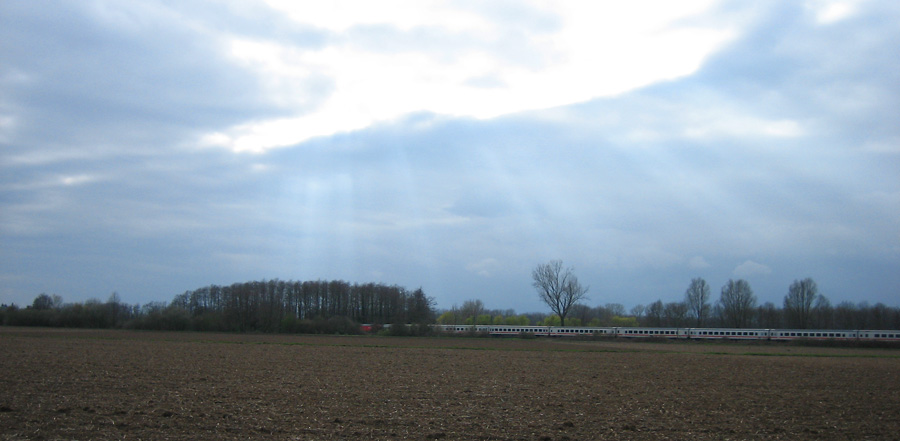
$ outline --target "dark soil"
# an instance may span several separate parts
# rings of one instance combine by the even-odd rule
[[[783,345],[670,344],[552,340],[288,336],[0,328],[0,439],[273,439],[296,440],[345,439],[485,440],[676,439],[900,439],[900,350],[791,347]]]

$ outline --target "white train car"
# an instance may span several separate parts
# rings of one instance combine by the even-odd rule
[[[859,330],[827,330],[805,329],[770,329],[770,340],[781,340],[785,341],[806,339],[804,340],[855,340],[859,338]]]
[[[718,339],[741,340],[763,340],[769,338],[771,329],[745,329],[723,328],[688,328],[684,330],[686,338],[695,339]]]
[[[504,336],[514,336],[522,334],[532,334],[540,336],[547,336],[551,335],[550,331],[550,327],[544,326],[529,326],[507,325],[432,325],[437,331],[445,333],[465,333],[469,332],[486,333],[493,335]]]
[[[858,333],[857,338],[860,340],[885,341],[896,342],[900,342],[900,330],[860,330],[858,331],[854,331]]]
[[[545,326],[530,326],[508,325],[491,325],[493,326],[486,327],[485,332],[487,332],[491,335],[502,336],[516,336],[524,334],[532,334],[538,336],[548,336],[553,335],[550,330],[552,328]]]
[[[687,338],[686,328],[666,328],[644,327],[621,327],[619,328],[612,328],[614,335],[619,337],[632,338]]]
[[[580,327],[550,327],[548,330],[548,336],[572,337],[577,336],[611,336],[615,335],[615,328]]]
[[[770,329],[771,340],[848,340],[900,342],[900,330],[827,330],[805,329]]]
[[[804,329],[774,329],[752,328],[745,329],[731,328],[675,328],[653,327],[577,327],[494,325],[432,325],[435,330],[446,333],[462,333],[471,332],[484,333],[496,336],[516,336],[524,334],[553,337],[580,337],[600,336],[630,338],[702,339],[709,340],[719,339],[724,340],[772,340],[785,341],[806,339],[807,340],[851,340],[900,342],[900,330],[826,330]]]

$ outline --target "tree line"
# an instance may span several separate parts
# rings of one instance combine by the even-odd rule
[[[462,306],[441,312],[436,321],[441,324],[518,325],[615,327],[707,327],[740,328],[853,329],[900,329],[900,308],[877,304],[842,302],[834,307],[825,295],[819,293],[815,281],[810,278],[795,281],[790,285],[780,308],[771,302],[759,304],[749,283],[744,279],[730,280],[723,286],[717,299],[713,299],[710,286],[703,278],[692,279],[685,292],[683,300],[664,303],[661,299],[647,305],[636,305],[628,313],[623,305],[615,303],[592,307],[579,302],[586,299],[587,287],[582,287],[570,268],[565,268],[558,259],[538,266],[532,272],[533,285],[541,301],[549,307],[551,314],[537,313],[518,315],[512,310],[487,310],[480,300],[467,300]]]
[[[635,326],[665,327],[793,328],[806,329],[900,329],[900,308],[877,304],[844,302],[834,305],[821,293],[812,279],[798,280],[791,284],[782,304],[777,306],[771,302],[759,304],[748,282],[741,279],[728,281],[714,300],[707,282],[701,278],[692,279],[681,301],[665,302],[661,299],[646,305],[638,305],[628,310],[621,304],[613,303],[592,307],[576,301],[586,299],[587,288],[580,287],[570,271],[554,261],[551,265],[550,284],[559,275],[561,291],[543,291],[541,274],[533,275],[540,299],[548,292],[568,296],[559,303],[550,295],[551,313],[516,314],[515,310],[490,310],[479,300],[468,300],[461,306],[443,310],[437,318],[433,300],[420,289],[409,291],[402,287],[379,284],[352,284],[342,281],[255,281],[224,286],[212,285],[176,295],[171,302],[152,302],[141,306],[125,304],[114,292],[105,303],[95,299],[80,303],[64,303],[60,296],[41,294],[29,306],[0,305],[0,325],[168,330],[280,332],[291,333],[358,333],[360,323],[378,323],[531,325],[568,326],[623,327]]]
[[[615,313],[600,311],[592,315],[593,310],[577,303],[586,297],[587,287],[582,287],[570,268],[563,268],[562,260],[555,260],[536,266],[532,273],[533,284],[541,301],[549,307],[561,326],[566,325],[566,318],[572,313],[580,315],[572,325],[607,326],[622,326],[615,323],[626,323],[652,327],[694,327],[757,328],[838,329],[900,329],[900,309],[887,307],[880,303],[870,307],[866,304],[854,305],[846,301],[833,308],[828,298],[819,293],[817,285],[811,278],[794,281],[789,287],[780,310],[771,301],[760,306],[748,282],[742,279],[728,281],[722,288],[718,300],[712,303],[710,287],[703,278],[693,278],[685,292],[683,301],[663,303],[661,299],[648,305],[637,305],[632,310],[632,320],[624,321],[624,308],[616,308]]]
[[[425,295],[421,288],[411,291],[401,287],[374,283],[354,284],[343,281],[282,281],[278,279],[231,284],[227,286],[211,285],[176,295],[171,302],[151,302],[142,306],[123,303],[115,292],[105,303],[95,299],[80,303],[63,303],[60,296],[43,294],[36,297],[32,305],[22,308],[12,305],[0,305],[0,321],[3,325],[170,330],[312,333],[358,333],[360,323],[434,323],[434,299]]]
[[[900,308],[887,306],[882,303],[871,305],[866,302],[854,303],[846,301],[833,305],[827,297],[820,293],[814,280],[810,278],[794,281],[789,287],[780,307],[771,302],[759,303],[749,283],[742,279],[728,281],[721,289],[718,299],[713,301],[708,283],[703,278],[694,278],[686,289],[683,301],[664,303],[661,299],[648,305],[636,305],[631,311],[643,326],[678,327],[778,328],[815,329],[900,329]]]
[[[686,301],[665,302],[658,300],[648,305],[638,305],[630,309],[619,303],[607,303],[603,305],[591,306],[581,303],[575,304],[570,308],[566,321],[566,326],[616,327],[734,327],[721,304],[714,302],[706,304],[706,313],[701,322],[690,310]],[[747,318],[744,328],[854,329],[900,329],[900,308],[887,306],[881,303],[877,304],[844,302],[834,305],[826,301],[813,303],[807,326],[801,326],[789,318],[790,313],[770,302],[756,305],[745,310]],[[520,314],[511,309],[490,309],[472,304],[481,304],[481,300],[468,300],[461,305],[438,311],[437,324],[522,325],[561,326],[559,315],[536,312]]]

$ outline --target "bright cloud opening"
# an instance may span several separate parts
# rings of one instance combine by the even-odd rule
[[[274,102],[297,111],[295,115],[271,120],[249,121],[203,137],[204,144],[239,151],[262,152],[272,148],[292,145],[315,137],[356,130],[421,111],[451,116],[485,119],[521,111],[555,107],[621,93],[654,83],[690,74],[712,53],[734,36],[730,29],[685,21],[711,8],[711,1],[672,2],[658,1],[605,4],[575,2],[523,4],[528,13],[546,20],[506,19],[486,6],[475,4],[465,8],[400,1],[391,6],[352,1],[314,3],[268,0],[269,4],[303,26],[329,30],[331,36],[324,46],[312,48],[293,46],[289,42],[252,40],[235,35],[230,44],[232,58],[258,74]],[[375,43],[359,43],[361,31]]]

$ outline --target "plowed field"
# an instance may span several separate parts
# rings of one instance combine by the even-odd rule
[[[449,440],[704,439],[900,439],[900,351],[879,349],[799,348],[794,346],[685,343],[576,342],[561,340],[283,336],[0,328],[0,439],[275,439],[292,440],[445,439]]]

